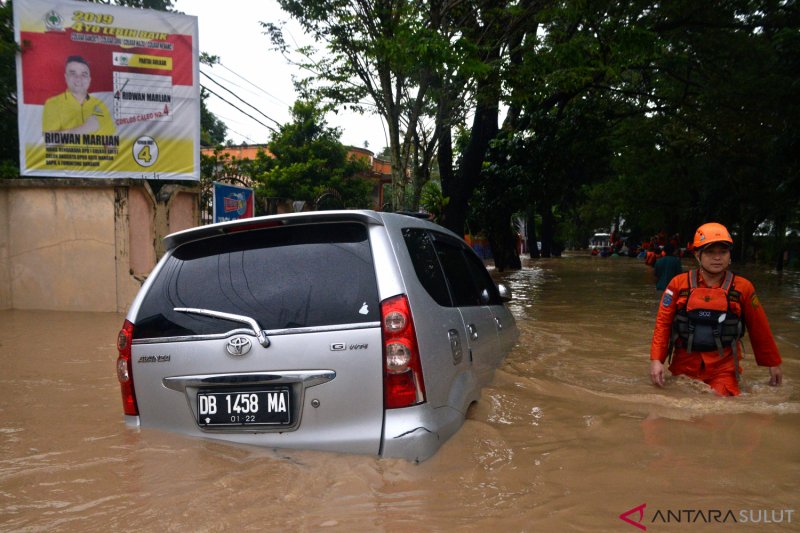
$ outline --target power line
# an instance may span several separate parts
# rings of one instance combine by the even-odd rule
[[[204,85],[200,84],[201,88],[202,88],[237,110],[275,133],[279,133],[274,128],[262,122],[258,119],[231,102],[227,100],[221,96]]]
[[[247,135],[240,132],[234,129],[227,125],[227,122],[226,124],[226,128],[228,132],[231,132],[245,139],[251,143],[249,144],[259,144],[258,142]]]
[[[202,71],[200,71],[201,74],[220,87],[224,90],[228,92],[240,101],[249,107],[253,109],[264,117],[273,122],[279,127],[283,125],[276,120],[270,117],[264,113],[259,109],[243,99],[235,93],[226,87],[221,84],[208,74]]]
[[[239,74],[220,62],[217,62],[220,66],[246,82],[252,86],[256,89],[262,92],[273,99],[287,107],[287,108],[292,106],[279,98],[273,95],[259,86],[248,80]]]
[[[210,70],[214,75],[218,83],[222,83],[229,88],[231,87],[245,99],[265,99],[269,100],[269,105],[278,105],[282,106],[284,105],[267,96],[258,93],[244,83],[237,79],[232,78],[226,73],[221,74],[215,70]]]
[[[246,142],[258,143],[253,139],[249,135],[235,129],[241,127],[246,129],[249,121],[245,125],[245,119],[236,114],[236,117],[222,113],[214,112],[214,115],[218,118],[225,124],[227,133],[231,133],[243,138]]]

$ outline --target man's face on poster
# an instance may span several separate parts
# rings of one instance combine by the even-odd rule
[[[79,99],[83,99],[87,95],[91,79],[90,70],[87,65],[79,62],[70,62],[66,64],[65,78],[68,90]]]

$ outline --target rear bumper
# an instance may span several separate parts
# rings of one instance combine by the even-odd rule
[[[400,458],[415,462],[421,462],[433,456],[444,442],[460,428],[464,420],[464,414],[450,407],[432,408],[426,404],[413,407],[386,411],[381,456],[389,458]]]

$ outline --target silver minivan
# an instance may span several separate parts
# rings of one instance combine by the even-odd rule
[[[506,289],[494,283],[480,259],[461,238],[438,225],[416,217],[369,211],[323,211],[270,216],[204,226],[169,235],[165,240],[166,252],[135,298],[119,335],[117,369],[127,424],[173,431],[195,436],[277,448],[297,448],[369,454],[420,461],[429,457],[462,425],[468,408],[518,339],[515,321],[503,302],[511,298]]]

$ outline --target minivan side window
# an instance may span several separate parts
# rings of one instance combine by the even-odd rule
[[[454,300],[458,306],[498,305],[502,303],[498,289],[488,273],[481,259],[464,243],[446,235],[432,232],[435,246],[444,270]]]
[[[463,243],[443,233],[415,228],[406,228],[403,232],[417,275],[426,291],[442,306],[466,306],[499,305],[501,301],[497,288],[480,259]]]
[[[189,313],[175,312],[176,307],[204,309],[247,316],[256,320],[263,329],[271,330],[380,322],[377,281],[366,227],[356,222],[290,226],[241,232],[190,242],[178,247],[166,261],[143,300],[136,318],[136,338],[154,338],[217,334],[243,327],[241,323]]]
[[[428,293],[441,307],[452,307],[453,305],[445,278],[431,238],[426,230],[418,228],[404,228],[402,233],[418,279]]]
[[[496,284],[489,274],[483,262],[473,251],[462,244],[461,246],[464,259],[466,260],[467,268],[478,291],[480,300],[482,305],[502,305],[502,301]]]

